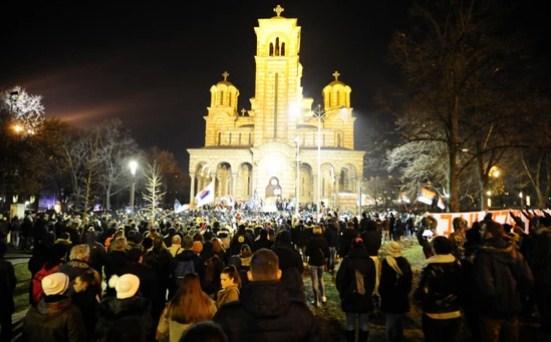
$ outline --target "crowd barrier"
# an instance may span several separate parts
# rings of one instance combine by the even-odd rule
[[[437,235],[448,235],[453,232],[452,222],[455,217],[462,217],[468,222],[469,228],[475,222],[483,219],[487,213],[491,213],[494,220],[502,224],[505,223],[513,225],[515,224],[514,219],[510,216],[511,211],[515,216],[520,218],[525,224],[526,233],[528,228],[528,219],[523,215],[519,209],[507,209],[503,210],[476,211],[470,212],[446,213],[427,213],[432,216],[438,221],[437,230]],[[545,214],[539,209],[535,209],[535,213],[540,216]],[[549,213],[549,208],[545,211]]]

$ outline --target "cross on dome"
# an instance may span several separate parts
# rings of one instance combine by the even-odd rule
[[[226,71],[225,70],[222,74],[223,78],[224,76],[224,81],[227,81],[227,77],[228,78],[230,74]]]
[[[283,9],[279,4],[272,10],[278,15],[276,16],[280,17],[281,13],[284,11],[284,7]]]
[[[335,81],[338,81],[338,78],[341,74],[337,71],[335,71],[332,75],[334,78],[335,76]]]
[[[243,117],[244,115],[245,117],[246,111],[246,109],[244,108],[242,108],[241,112]]]

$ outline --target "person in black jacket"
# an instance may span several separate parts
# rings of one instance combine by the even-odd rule
[[[412,272],[408,260],[401,255],[401,247],[399,243],[392,241],[386,246],[386,256],[381,263],[381,274],[379,286],[379,293],[381,297],[381,311],[385,313],[385,331],[387,340],[391,342],[403,340],[403,333],[402,322],[405,315],[409,310],[409,294],[412,284]]]
[[[286,290],[280,286],[281,271],[278,266],[279,262],[277,255],[273,251],[266,249],[260,249],[253,254],[250,270],[247,275],[250,281],[248,285],[242,289],[239,301],[228,303],[220,308],[213,319],[217,323],[222,327],[230,342],[237,341],[283,341],[287,342],[320,341],[319,327],[312,313],[303,302],[291,299]]]
[[[368,324],[368,315],[373,309],[373,305],[371,298],[375,285],[376,272],[374,263],[366,251],[363,240],[359,237],[353,240],[350,250],[341,263],[336,276],[336,285],[341,301],[341,307],[346,315],[346,328],[345,332],[347,341],[354,341],[356,324],[356,320],[359,320],[359,340],[365,342],[368,338],[369,333]]]
[[[305,301],[303,277],[304,267],[301,255],[291,246],[291,234],[286,229],[278,233],[275,244],[273,245],[272,250],[278,255],[279,261],[279,267],[282,272],[281,282],[283,287],[288,290],[291,298],[303,301]]]
[[[312,304],[319,308],[322,303],[326,303],[327,299],[325,293],[325,287],[323,279],[323,273],[327,265],[330,252],[326,241],[322,234],[323,231],[321,226],[318,225],[313,228],[313,235],[307,243],[305,253],[308,258],[308,264],[310,268],[311,280],[312,281],[313,297]]]
[[[452,244],[445,236],[437,236],[431,242],[432,248],[435,254],[426,260],[427,264],[422,271],[418,287],[414,295],[415,299],[421,303],[423,313],[422,322],[423,331],[427,342],[452,341],[458,341],[457,337],[461,322],[461,314],[460,307],[463,287],[462,282],[463,277],[460,263],[452,254]]]
[[[530,269],[523,257],[514,244],[506,239],[502,225],[494,221],[489,220],[482,222],[481,229],[484,241],[477,254],[474,261],[474,269],[478,308],[481,316],[482,340],[487,341],[499,341],[500,335],[507,336],[509,341],[517,341],[519,332],[518,317],[521,311],[521,295],[529,293],[533,284],[533,277]]]
[[[4,259],[7,248],[6,244],[0,240],[0,328],[1,330],[0,341],[10,341],[12,332],[12,315],[14,311],[14,303],[13,296],[16,284],[16,279],[13,267],[11,263]]]

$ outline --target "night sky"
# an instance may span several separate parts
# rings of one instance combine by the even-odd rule
[[[399,74],[387,55],[391,34],[406,25],[410,1],[402,0],[377,1],[289,1],[183,1],[167,4],[160,2],[92,1],[84,3],[80,1],[44,1],[31,6],[28,2],[13,1],[2,5],[1,28],[0,89],[21,85],[31,93],[43,95],[47,116],[61,118],[73,124],[86,127],[115,116],[123,121],[142,148],[156,146],[173,152],[186,170],[188,157],[185,148],[202,146],[204,142],[204,116],[210,100],[209,87],[221,79],[220,74],[227,69],[231,80],[240,91],[239,108],[250,108],[249,98],[254,96],[254,59],[256,40],[253,28],[259,19],[275,16],[272,10],[279,2],[285,9],[283,16],[297,19],[302,31],[300,60],[304,68],[302,83],[305,97],[313,97],[316,104],[321,102],[321,89],[332,80],[332,72],[337,69],[341,74],[341,80],[352,86],[352,105],[358,118],[356,129],[358,150],[368,147],[370,135],[392,120],[376,112],[375,95],[388,93],[399,81]],[[549,28],[544,11],[526,6],[521,19],[511,25],[521,25],[541,38],[541,46],[549,46]]]

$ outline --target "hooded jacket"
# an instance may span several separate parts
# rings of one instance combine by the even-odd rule
[[[63,342],[64,341],[74,342],[79,341],[86,341],[86,331],[81,313],[71,302],[69,298],[62,296],[54,296],[47,302],[43,299],[38,303],[36,307],[32,306],[27,313],[23,322],[23,341]]]
[[[290,299],[289,295],[280,285],[279,281],[255,281],[250,283],[241,292],[240,301],[228,303],[220,308],[213,320],[220,324],[230,341],[283,341],[287,342],[296,341],[319,341],[319,328],[312,313],[303,302]]]
[[[484,245],[479,249],[474,261],[474,273],[476,276],[475,281],[478,298],[479,309],[482,315],[487,317],[499,319],[506,319],[515,317],[521,312],[521,294],[529,292],[533,284],[533,278],[532,273],[522,255],[512,243],[502,238],[493,238],[486,241]]]

